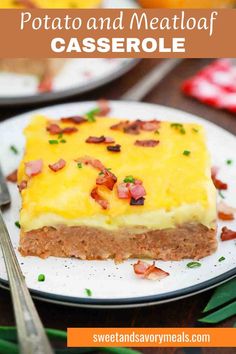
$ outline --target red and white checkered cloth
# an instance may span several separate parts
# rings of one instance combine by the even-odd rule
[[[230,111],[236,113],[236,66],[234,66],[230,60],[224,59],[213,61],[210,65],[209,65],[204,68],[191,78],[187,80],[183,83],[182,88],[183,92],[187,95],[195,98],[202,102],[212,106],[216,108],[229,110]]]

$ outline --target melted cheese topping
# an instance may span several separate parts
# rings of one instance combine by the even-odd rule
[[[161,229],[175,226],[187,222],[198,222],[213,228],[216,217],[216,191],[211,179],[209,155],[206,146],[204,128],[195,124],[184,124],[185,134],[181,134],[178,129],[174,129],[169,122],[161,122],[159,133],[142,131],[140,135],[132,135],[110,129],[110,125],[117,124],[120,120],[111,118],[97,118],[96,122],[88,122],[78,125],[78,132],[71,135],[63,135],[66,142],[53,145],[49,144],[49,140],[57,139],[57,136],[51,135],[46,131],[48,120],[42,116],[36,116],[25,130],[26,142],[26,150],[24,158],[19,168],[18,176],[19,182],[28,178],[25,174],[25,162],[39,159],[43,159],[43,171],[38,175],[30,178],[26,189],[22,191],[22,206],[20,222],[23,230],[27,231],[45,226],[55,226],[59,224],[64,224],[69,226],[86,225],[113,229],[130,226],[142,226],[152,229]],[[99,188],[100,194],[110,202],[110,208],[104,211],[89,195],[96,184],[96,180],[99,171],[90,166],[83,165],[79,169],[75,160],[86,155],[99,160],[116,175],[119,184],[127,176],[131,175],[136,178],[142,180],[147,193],[143,206],[129,206],[129,200],[118,199],[116,185],[112,192],[104,187]],[[116,143],[121,145],[121,153],[108,152],[105,144],[89,144],[84,141],[91,135],[98,137],[102,135],[113,137]],[[153,139],[161,141],[156,147],[141,147],[133,144],[137,140]],[[66,161],[66,167],[57,172],[50,171],[48,165],[56,162],[61,158]],[[58,122],[62,128],[74,124]],[[189,156],[182,154],[186,150],[191,151]]]
[[[42,8],[92,8],[97,7],[101,4],[101,0],[31,0],[37,7]],[[17,0],[1,0],[0,8],[23,8],[24,6],[20,4],[20,0],[16,1]]]

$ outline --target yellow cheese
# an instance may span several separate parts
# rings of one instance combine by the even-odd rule
[[[210,163],[209,154],[206,146],[204,128],[195,124],[184,124],[185,134],[181,134],[180,130],[172,126],[170,122],[161,122],[158,134],[152,131],[143,131],[138,135],[126,134],[122,131],[113,130],[109,128],[121,120],[111,118],[97,118],[95,122],[88,122],[78,125],[78,132],[71,135],[63,135],[66,142],[57,144],[49,144],[49,140],[59,138],[50,134],[46,131],[49,121],[44,116],[36,116],[25,130],[26,142],[26,150],[24,158],[20,165],[18,175],[19,182],[28,178],[25,174],[25,162],[39,159],[43,159],[43,169],[40,174],[29,179],[27,188],[22,191],[22,198],[21,223],[23,230],[27,231],[45,226],[55,226],[59,224],[74,225],[85,225],[116,229],[120,227],[135,226],[143,226],[153,229],[161,229],[175,226],[187,222],[198,222],[212,228],[216,215],[216,192],[210,176]],[[100,188],[100,194],[109,201],[110,207],[105,211],[91,198],[90,194],[95,185],[99,171],[92,167],[83,164],[79,169],[75,160],[87,156],[98,159],[115,174],[118,179],[117,183],[121,183],[125,177],[130,175],[142,181],[147,194],[143,206],[131,206],[128,200],[118,199],[116,185],[112,192],[104,187]],[[98,137],[102,135],[114,138],[116,143],[121,145],[121,153],[108,152],[105,144],[89,144],[84,141],[91,135]],[[133,145],[137,139],[141,140],[150,139],[160,140],[159,144],[154,147],[143,147]],[[66,166],[60,171],[54,172],[49,169],[48,165],[56,162],[61,158],[66,161]],[[74,124],[58,122],[62,128]],[[189,151],[189,156],[183,153]]]
[[[97,7],[101,4],[101,0],[29,0],[33,3],[38,7],[41,8],[92,8]],[[0,7],[1,8],[21,8],[25,6],[21,5],[21,1],[19,0],[18,1],[14,0],[1,0]],[[22,4],[24,4],[24,0],[23,2],[22,0]],[[26,1],[25,1],[26,4],[28,2]]]

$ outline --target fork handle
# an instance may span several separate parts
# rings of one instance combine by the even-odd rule
[[[3,255],[8,276],[15,316],[17,327],[18,340],[21,354],[54,354],[45,332],[41,321],[31,297],[14,251],[8,231],[4,222],[1,210],[0,211],[0,241]]]

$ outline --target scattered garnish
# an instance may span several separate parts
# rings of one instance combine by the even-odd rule
[[[18,220],[17,222],[16,220],[15,225],[16,227],[20,229],[21,227],[21,226]]]
[[[156,129],[155,134],[159,135],[161,133],[157,130]]]
[[[118,145],[108,146],[107,145],[107,150],[111,152],[120,152],[121,150],[121,145],[117,144]]]
[[[218,204],[217,208],[218,212],[218,218],[221,220],[227,221],[228,220],[234,220],[234,213],[236,213],[236,208],[231,207],[227,205],[227,204],[222,201]]]
[[[25,174],[29,177],[35,176],[41,173],[43,168],[43,162],[40,158],[39,160],[35,160],[31,161],[25,163]]]
[[[80,124],[88,121],[85,118],[81,116],[71,116],[69,117],[61,118],[61,121],[64,122],[69,123]]]
[[[192,152],[188,150],[184,150],[183,155],[185,156],[189,156],[191,153]]]
[[[85,291],[86,295],[90,297],[92,296],[92,292],[91,289],[86,288]]]
[[[48,140],[49,144],[54,145],[59,143],[58,140],[49,140],[49,142]]]
[[[103,197],[99,195],[98,191],[98,187],[94,187],[92,191],[91,192],[91,196],[103,209],[107,209],[109,206],[109,202],[103,198]]]
[[[170,275],[169,274],[169,273],[155,266],[155,260],[151,266],[149,263],[140,260],[139,259],[137,263],[133,265],[133,268],[135,273],[138,277],[150,280],[160,280]]]
[[[221,220],[226,221],[230,221],[234,220],[234,214],[232,213],[226,213],[219,211],[218,212],[218,218]]]
[[[221,190],[226,190],[228,189],[228,185],[217,178],[218,170],[218,168],[216,167],[212,167],[211,172],[211,177],[214,184],[216,188],[216,189]]]
[[[113,138],[109,137],[101,136],[99,137],[91,136],[86,139],[86,143],[91,143],[98,144],[103,143],[110,144],[115,142]]]
[[[226,161],[227,166],[228,165],[232,165],[233,161],[229,159],[229,160]]]
[[[106,187],[110,190],[113,190],[113,188],[115,184],[117,181],[117,177],[111,172],[108,169],[104,168],[101,172],[103,173],[101,175],[100,173],[96,180],[96,184],[98,185],[102,185]]]
[[[134,183],[135,181],[134,177],[132,176],[126,176],[123,181],[126,183]]]
[[[95,122],[96,120],[95,116],[96,117],[99,114],[100,110],[99,108],[96,108],[91,110],[85,114],[86,117],[88,122]]]
[[[77,132],[79,130],[75,127],[67,127],[63,129],[62,132],[64,134],[69,134],[69,135]]]
[[[53,123],[49,125],[46,128],[46,130],[52,135],[58,135],[58,139],[60,135],[61,137],[62,135],[62,130],[58,124],[55,124]]]
[[[179,123],[171,123],[171,124],[170,126],[175,129],[180,133],[182,134],[186,134],[186,130],[184,128],[183,124]]]
[[[220,189],[219,191],[218,189],[219,196],[223,199],[225,199],[225,197]]]
[[[63,139],[59,141],[61,142],[59,143],[63,143],[63,144],[67,142],[65,139]]]
[[[16,183],[17,181],[17,172],[19,171],[15,170],[7,176],[6,179],[8,182]]]
[[[151,140],[136,140],[135,143],[136,146],[149,147],[154,147],[158,145],[159,143],[159,141],[157,140],[153,140],[149,139]]]
[[[82,163],[77,163],[77,167],[81,169],[82,167]]]
[[[11,144],[10,149],[16,156],[19,152],[18,149],[13,145],[12,146]]]
[[[145,199],[142,197],[138,198],[140,199],[136,199],[132,197],[131,197],[130,201],[130,205],[135,206],[140,206],[144,205],[144,203]]]
[[[188,268],[194,268],[201,267],[201,263],[199,262],[193,261],[195,262],[189,262],[187,265]]]
[[[221,262],[225,260],[225,257],[223,256],[219,258],[218,261],[219,262]]]
[[[198,133],[198,129],[194,128],[192,128],[192,131],[196,133]]]
[[[146,131],[157,131],[160,125],[160,121],[154,119],[149,121],[136,120],[132,122],[128,121],[122,121],[110,127],[110,129],[115,130],[119,130],[124,132],[125,133],[135,135],[141,134],[140,133],[141,130]]]
[[[43,274],[39,274],[38,277],[38,281],[40,282],[44,282],[45,280],[45,275]]]
[[[62,159],[59,159],[56,163],[52,164],[48,164],[50,165],[48,166],[52,171],[56,172],[64,168],[66,164],[66,161]]]
[[[226,227],[223,227],[221,233],[221,239],[222,241],[226,241],[236,239],[236,231],[231,230]]]

